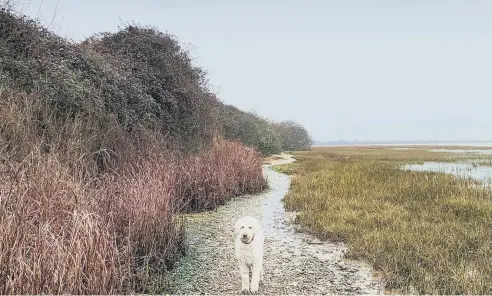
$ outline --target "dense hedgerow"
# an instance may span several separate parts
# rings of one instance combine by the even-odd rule
[[[0,272],[0,293],[5,294],[72,294],[155,293],[165,290],[165,274],[185,251],[183,226],[178,213],[213,209],[234,196],[262,191],[267,185],[261,170],[261,153],[279,152],[277,136],[267,121],[236,111],[251,119],[258,139],[247,142],[245,137],[223,132],[225,124],[221,116],[226,108],[207,87],[205,72],[191,64],[188,53],[181,48],[176,38],[151,28],[129,26],[114,34],[97,35],[79,44],[60,38],[34,21],[4,8],[0,11]],[[265,150],[268,144],[276,149]]]

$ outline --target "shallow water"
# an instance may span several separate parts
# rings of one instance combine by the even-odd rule
[[[492,154],[492,150],[490,149],[453,149],[439,148],[437,149],[429,149],[430,152],[452,153],[471,154]]]
[[[466,178],[471,178],[479,181],[487,185],[492,185],[492,167],[475,165],[471,163],[462,163],[440,162],[425,162],[422,164],[410,164],[402,166],[402,169],[408,170],[419,171],[441,172],[455,175],[456,176]]]
[[[368,265],[360,262],[343,260],[346,247],[343,243],[322,242],[310,235],[297,232],[292,221],[295,217],[295,213],[286,212],[281,201],[290,188],[290,177],[273,171],[270,166],[264,166],[264,173],[269,182],[270,189],[262,194],[237,198],[213,211],[187,217],[187,238],[189,246],[188,254],[180,262],[170,276],[169,287],[173,293],[182,294],[238,294],[241,288],[239,271],[234,254],[234,240],[233,225],[238,218],[247,215],[251,215],[259,219],[265,233],[265,255],[264,260],[265,282],[260,288],[260,294],[294,294],[298,295],[327,294],[374,294],[381,293],[381,281],[373,277],[372,268]]]
[[[458,142],[436,143],[431,142],[425,143],[393,143],[389,142],[387,143],[358,143],[336,144],[328,144],[314,145],[311,147],[347,147],[376,146],[374,147],[381,146],[458,146],[479,147],[492,147],[492,142],[461,142],[463,143]]]

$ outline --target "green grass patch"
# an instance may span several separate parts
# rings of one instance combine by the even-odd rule
[[[319,148],[309,153],[297,154],[295,163],[277,167],[281,171],[292,174],[291,190],[284,200],[287,209],[301,211],[298,221],[305,230],[313,233],[324,239],[347,242],[349,248],[348,257],[370,261],[376,270],[381,271],[389,289],[396,289],[404,293],[447,294],[492,294],[492,204],[490,190],[471,186],[472,181],[441,173],[403,171],[398,168],[402,163],[429,161],[442,161],[452,156],[421,150],[393,150],[385,148]]]

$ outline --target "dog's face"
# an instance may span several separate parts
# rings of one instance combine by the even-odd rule
[[[255,234],[259,232],[260,231],[260,227],[259,223],[255,218],[248,216],[247,216],[238,220],[235,225],[236,235],[238,235],[240,239],[243,243],[249,244],[254,238]]]

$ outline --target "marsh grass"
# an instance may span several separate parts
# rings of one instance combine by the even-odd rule
[[[276,168],[293,175],[291,189],[284,201],[287,209],[301,211],[298,221],[304,229],[325,239],[347,242],[349,249],[349,258],[368,260],[382,274],[388,289],[396,289],[402,293],[451,294],[492,294],[492,209],[491,190],[471,185],[477,182],[442,173],[404,171],[399,168],[401,164],[428,161],[460,160],[457,156],[419,150],[396,150],[379,148],[315,148],[313,152],[297,153],[296,162]]]

